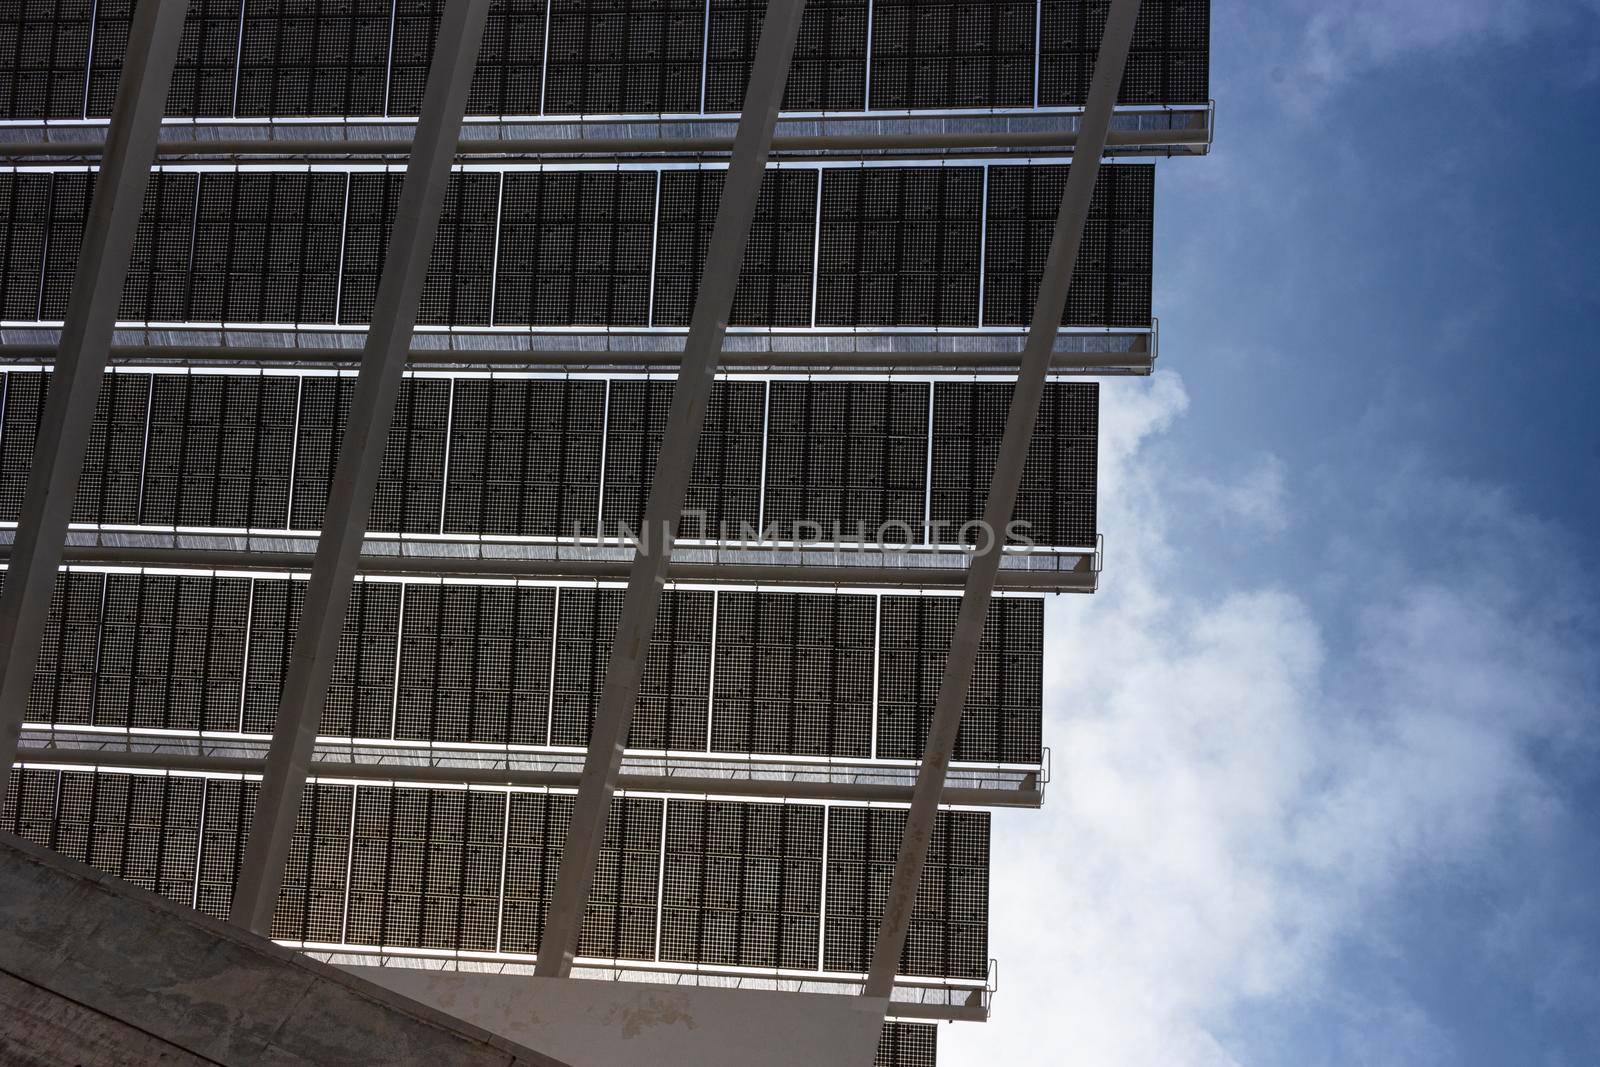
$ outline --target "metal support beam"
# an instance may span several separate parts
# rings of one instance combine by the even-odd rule
[[[39,654],[39,649],[102,382],[182,31],[187,0],[163,0],[141,4],[134,13],[101,168],[80,249],[51,387],[43,413],[0,608],[0,794],[5,789]]]
[[[314,558],[304,608],[286,677],[251,834],[230,916],[234,922],[264,936],[270,927],[329,683],[414,327],[490,0],[460,0],[447,6],[438,30],[416,134],[401,191],[347,425],[329,495],[323,529]]]
[[[538,975],[563,978],[570,973],[611,801],[615,791],[652,632],[693,465],[786,82],[806,0],[773,0],[767,7],[722,194],[645,511],[643,531],[630,572],[628,584],[537,963]]]
[[[866,996],[887,997],[892,992],[973,672],[991,597],[995,587],[1003,551],[1003,533],[1013,513],[1050,362],[1051,350],[1060,324],[1099,169],[1106,136],[1139,9],[1139,0],[1113,0],[1096,64],[1076,156],[1070,170],[1038,294],[1030,330],[984,510],[989,543],[978,547],[966,576],[963,595],[938,694],[934,713],[864,991]]]

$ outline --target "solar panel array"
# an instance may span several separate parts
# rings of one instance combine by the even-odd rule
[[[869,544],[954,544],[981,512],[1012,389],[1004,383],[728,379],[714,386],[680,527],[681,536],[728,541],[775,539]],[[368,526],[375,532],[458,536],[623,537],[639,531],[671,399],[671,380],[419,375],[403,379]],[[348,374],[117,371],[106,376],[72,515],[74,522],[224,530],[315,530],[320,527],[356,379]],[[1044,545],[1090,547],[1096,536],[1097,388],[1093,383],[1049,383],[1015,515],[1020,533]],[[0,373],[0,522],[17,520],[50,378],[38,370]]]
[[[1063,165],[876,166],[769,168],[743,265],[731,322],[741,326],[1027,326],[1067,170]],[[686,326],[694,303],[725,170],[466,170],[451,175],[417,321],[431,327]],[[152,175],[119,314],[121,321],[364,325],[369,323],[402,178],[398,172],[168,170]],[[64,315],[93,183],[91,172],[21,171],[0,173],[0,302],[6,321],[57,321]],[[1065,325],[1150,327],[1154,170],[1145,163],[1102,168],[1064,319]]]
[[[628,744],[632,749],[912,760],[921,756],[958,600],[914,595],[667,590],[654,632]],[[355,585],[321,722],[321,736],[412,742],[581,747],[588,741],[624,593],[620,589],[451,582],[369,580]],[[301,579],[75,570],[57,581],[28,708],[27,721],[54,725],[270,735],[306,586]],[[956,749],[957,760],[1035,765],[1041,760],[1042,600],[1008,596],[992,603]]]
[[[1082,105],[1107,6],[1088,0],[811,0],[791,65],[785,108],[792,111],[845,111]],[[728,113],[739,109],[767,4],[756,0],[493,0],[467,110],[472,115],[667,113]],[[415,116],[444,0],[350,0],[333,6],[313,0],[191,0],[166,111],[189,117]],[[134,0],[5,0],[0,13],[0,117],[17,119],[105,117],[111,110]],[[1152,0],[1143,4],[1120,96],[1124,103],[1204,103],[1208,94],[1209,0]]]
[[[881,1033],[874,1060],[874,1067],[935,1067],[936,1059],[938,1027],[932,1024],[897,1022],[886,1022]]]
[[[859,900],[885,853],[892,864],[904,813],[879,809],[626,796],[613,800],[579,948],[580,957],[861,973]],[[312,782],[303,801],[272,926],[275,939],[319,944],[536,954],[572,812],[573,796],[536,791]],[[235,777],[20,768],[9,781],[0,827],[218,918],[226,917],[259,786]],[[969,898],[987,883],[989,823],[986,812],[943,812],[922,886],[904,974],[982,979],[988,972],[981,904]]]

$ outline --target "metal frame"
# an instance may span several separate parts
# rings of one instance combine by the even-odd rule
[[[1075,159],[1066,184],[1001,445],[983,514],[990,531],[1002,531],[1012,515],[1049,367],[1051,352],[1063,311],[1100,166],[1104,143],[1139,11],[1139,0],[1113,0],[1096,62],[1080,143],[1085,151]],[[913,797],[863,993],[870,997],[888,997],[892,992],[933,830],[1003,553],[997,536],[991,536],[989,545],[978,548],[967,572],[963,596]]]
[[[277,724],[231,914],[232,921],[264,935],[269,930],[296,821],[382,460],[383,445],[391,425],[423,287],[490,0],[464,0],[442,17],[427,80],[416,137],[412,145],[348,421],[330,491],[323,533],[319,539],[304,608],[280,702]]]
[[[106,363],[180,41],[187,4],[184,0],[160,0],[141,5],[134,15],[98,181],[99,193],[93,198],[62,333],[53,388],[45,405],[0,610],[0,793],[5,787],[35,668],[92,423],[103,383]]]
[[[612,798],[618,784],[622,757],[671,554],[671,545],[682,508],[752,222],[806,0],[768,5],[733,146],[732,160],[720,202],[645,513],[644,535],[634,557],[621,614],[538,959],[537,973],[548,978],[569,976]]]

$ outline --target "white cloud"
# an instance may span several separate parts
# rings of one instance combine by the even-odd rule
[[[1311,591],[1252,584],[1206,591],[1182,587],[1181,524],[1189,520],[1165,474],[1141,458],[1142,451],[1188,404],[1178,378],[1163,373],[1144,385],[1122,384],[1106,395],[1102,458],[1102,526],[1115,550],[1098,596],[1050,601],[1046,728],[1055,768],[1044,811],[997,815],[991,929],[1002,984],[991,1025],[944,1028],[942,1062],[1208,1066],[1255,1061],[1225,1043],[1231,1014],[1252,1006],[1324,998],[1347,1020],[1381,1016],[1394,1041],[1385,1049],[1354,1038],[1372,1063],[1446,1061],[1450,1040],[1415,1006],[1328,987],[1334,951],[1345,940],[1377,927],[1395,893],[1432,869],[1489,865],[1496,843],[1559,812],[1563,802],[1527,752],[1532,743],[1569,745],[1585,739],[1597,689],[1581,643],[1594,621],[1576,597],[1559,537],[1509,509],[1501,496],[1399,464],[1369,501],[1350,500],[1348,522],[1391,531],[1418,523],[1430,539],[1386,554],[1376,536],[1324,549],[1332,602],[1366,607],[1336,612]],[[1290,515],[1282,464],[1268,458],[1233,491],[1280,530]]]

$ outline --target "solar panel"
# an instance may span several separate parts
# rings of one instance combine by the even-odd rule
[[[705,0],[553,0],[551,5],[544,107],[547,114],[607,114],[649,112],[685,113],[699,111],[701,52],[704,29]]]
[[[863,108],[866,70],[866,29],[869,21],[867,0],[811,0],[801,19],[782,106],[787,111],[855,111]],[[767,6],[766,0],[711,0],[705,76],[705,112],[730,113],[740,111]]]
[[[85,75],[94,4],[91,0],[9,0],[0,6],[0,77],[0,118],[15,119],[82,118],[85,89]]]
[[[354,584],[340,639],[319,730],[324,736],[387,737],[394,731],[396,659],[398,654],[402,587],[399,583],[362,581]]]
[[[1023,472],[1013,520],[1012,543],[1025,538],[1041,544],[1080,547],[1093,546],[1097,533],[1096,502],[1098,383],[1053,382],[1046,387]],[[1009,383],[940,383],[934,389],[931,520],[941,525],[947,544],[961,537],[970,544],[978,538],[979,530],[962,525],[981,514],[1003,434],[1012,387]]]
[[[717,801],[668,799],[666,816],[665,863],[662,882],[661,959],[678,962],[714,965],[812,969],[816,968],[821,901],[822,844],[825,809],[820,806],[791,804],[764,805]]]
[[[936,1067],[938,1025],[900,1022],[886,1022],[882,1029],[874,1060],[874,1067]]]
[[[1037,764],[1041,758],[1043,601],[1008,597],[991,601],[953,755],[959,761]],[[892,759],[922,759],[960,603],[957,598],[884,596],[881,619],[877,757]]]
[[[240,32],[236,113],[240,116],[374,116],[384,114],[390,51],[392,3],[388,0],[347,0],[331,7],[320,0],[249,0]]]
[[[818,325],[855,326],[976,325],[982,218],[983,168],[975,167],[874,167],[828,169],[823,177],[816,320]]]
[[[207,117],[232,115],[241,18],[245,5],[243,0],[189,0],[166,106],[168,116]]]
[[[1198,104],[1208,101],[1210,0],[1149,0],[1141,5],[1118,99],[1123,104]],[[1081,0],[1042,0],[1040,7],[1039,71],[1038,103],[1047,106],[1081,106],[1085,103],[1109,5]]]
[[[987,922],[989,815],[985,811],[941,811],[937,817],[910,922],[910,929],[898,974],[982,979],[987,976]],[[902,809],[835,807],[829,813],[823,969],[860,972],[868,967],[884,903],[884,894],[892,876],[906,815]]]
[[[172,321],[184,318],[187,312],[195,202],[198,175],[185,173],[158,172],[150,176],[136,233],[119,310],[119,319],[141,321]]]
[[[873,13],[871,108],[884,110],[1001,107],[1026,107],[1032,105],[1036,0],[966,0],[962,2],[929,2],[925,0],[874,0]]]

